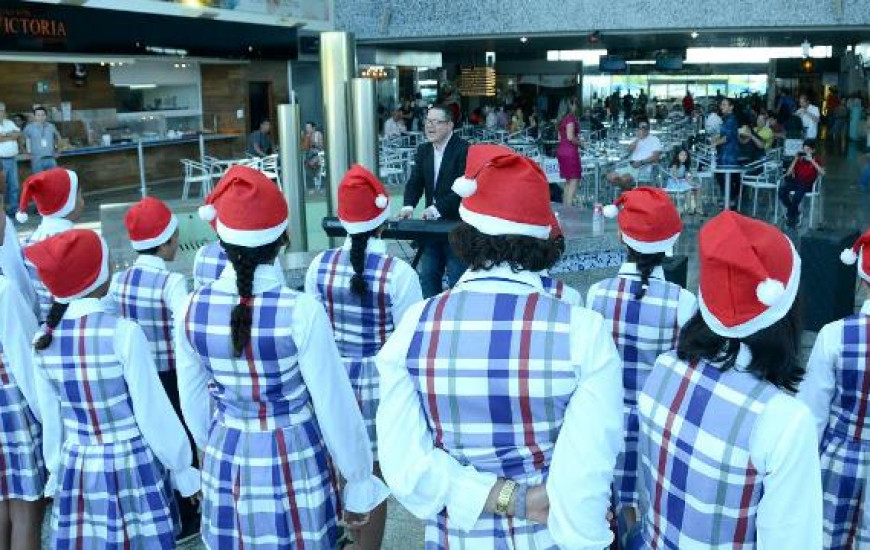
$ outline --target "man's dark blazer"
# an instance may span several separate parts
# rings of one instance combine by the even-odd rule
[[[458,209],[461,198],[453,192],[451,188],[455,180],[464,174],[468,149],[468,143],[456,135],[452,135],[447,143],[440,168],[437,182],[434,182],[434,148],[432,144],[427,142],[418,146],[415,156],[415,164],[410,177],[406,184],[404,195],[404,206],[415,207],[424,194],[427,207],[434,203],[442,218],[450,220],[458,220]]]

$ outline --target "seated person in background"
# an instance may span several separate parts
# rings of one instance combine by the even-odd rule
[[[758,143],[757,139],[761,141],[763,149],[766,151],[773,147],[774,139],[774,133],[769,123],[767,115],[763,113],[759,113],[756,119],[756,125],[754,129],[754,140],[757,145]]]
[[[745,165],[755,162],[764,157],[765,152],[764,141],[758,136],[754,132],[748,125],[743,125],[738,132],[738,164]]]
[[[387,119],[384,125],[384,138],[391,138],[399,136],[407,131],[404,120],[402,118],[402,114],[401,109],[397,108],[393,110],[392,115],[389,119]]]
[[[648,121],[641,121],[638,125],[636,138],[629,148],[630,154],[628,166],[618,167],[607,174],[605,179],[613,185],[626,190],[634,187],[641,170],[658,162],[663,148],[662,144],[658,137],[650,135],[650,129]]]
[[[691,157],[689,151],[684,147],[677,149],[671,160],[669,168],[669,179],[666,187],[666,191],[671,192],[688,192],[688,199],[685,210],[686,213],[694,214],[697,210],[697,202],[698,188],[693,179],[691,168]]]
[[[271,123],[267,118],[260,123],[259,129],[252,132],[248,137],[246,153],[259,157],[263,157],[271,155],[275,149],[271,137]]]
[[[816,140],[808,139],[804,141],[802,151],[797,154],[786,172],[784,180],[779,190],[779,198],[787,210],[787,226],[793,228],[798,224],[800,213],[799,206],[805,194],[812,191],[813,186],[818,177],[825,174],[825,169],[821,166],[819,158],[815,156]],[[793,198],[790,193],[794,193]]]

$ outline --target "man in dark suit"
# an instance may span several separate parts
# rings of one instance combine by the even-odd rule
[[[425,121],[425,133],[427,142],[417,148],[414,168],[405,188],[404,205],[399,214],[400,219],[410,218],[421,197],[425,196],[426,208],[423,212],[422,219],[437,219],[458,220],[460,197],[451,190],[453,182],[464,173],[468,148],[468,143],[453,134],[454,124],[450,110],[442,105],[433,105],[428,111]],[[465,270],[465,266],[453,253],[446,237],[425,242],[419,268],[420,279],[424,298],[443,292],[442,281],[446,268],[448,284],[452,287]]]

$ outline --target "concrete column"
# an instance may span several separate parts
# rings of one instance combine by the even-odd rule
[[[350,80],[356,72],[355,41],[352,34],[339,31],[322,32],[320,39],[320,58],[323,98],[324,132],[327,175],[330,191],[328,195],[328,211],[330,215],[336,215],[338,185],[354,157],[350,116],[348,85]]]
[[[363,165],[377,176],[379,172],[379,156],[378,123],[376,107],[377,92],[374,79],[366,78],[352,78],[351,83],[353,149],[353,162]]]
[[[304,179],[302,175],[302,164],[300,154],[301,116],[298,104],[280,104],[278,108],[278,134],[280,138],[280,147],[279,156],[280,160],[281,188],[289,207],[289,225],[290,243],[289,250],[293,252],[303,252],[308,250],[308,245],[306,219]],[[291,98],[295,95],[291,90]]]

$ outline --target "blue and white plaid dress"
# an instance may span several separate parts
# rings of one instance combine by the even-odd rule
[[[540,277],[543,288],[549,293],[558,299],[565,301],[570,304],[579,307],[583,306],[582,298],[579,292],[575,289],[569,286],[562,281],[546,275],[541,275]]]
[[[194,288],[199,288],[206,284],[214,281],[218,279],[226,266],[228,262],[227,255],[220,242],[216,240],[200,248],[195,257],[193,269]]]
[[[643,547],[650,549],[711,548],[754,548],[756,539],[756,513],[762,494],[762,477],[753,465],[750,455],[750,441],[753,430],[766,405],[779,391],[771,384],[743,370],[733,369],[726,371],[704,361],[685,363],[669,352],[659,357],[639,396],[638,411],[640,422],[639,455],[641,460],[640,501]]]
[[[392,299],[388,290],[393,274],[394,258],[382,254],[366,253],[364,276],[368,291],[362,298],[350,290],[350,281],[354,274],[349,258],[349,252],[340,248],[324,252],[320,258],[317,270],[317,294],[324,305],[333,328],[336,343],[345,365],[365,423],[372,446],[373,454],[377,457],[377,442],[375,430],[375,419],[379,398],[379,378],[374,358],[394,329],[393,308]]]
[[[2,339],[0,339],[0,429],[0,486],[0,501],[15,499],[33,501],[42,498],[46,477],[45,466],[43,460],[41,430],[38,422],[8,369],[7,358],[3,352]]]
[[[107,548],[174,548],[174,525],[160,466],[142,436],[134,414],[122,364],[117,360],[114,340],[118,318],[103,312],[96,312],[77,318],[63,318],[54,331],[52,344],[35,359],[60,397],[65,439],[62,450],[52,517],[52,543],[54,548],[102,549]]]
[[[822,485],[824,493],[824,522],[825,548],[842,549],[870,547],[870,526],[861,525],[861,504],[863,491],[867,491],[867,478],[870,473],[870,428],[867,424],[868,403],[870,399],[870,318],[865,314],[859,314],[843,319],[839,368],[835,369],[835,385],[833,398],[830,405],[830,417],[820,445],[820,458],[822,470]]]
[[[462,464],[533,486],[547,479],[550,461],[568,403],[577,386],[570,348],[571,306],[546,294],[493,294],[449,291],[428,300],[420,318],[407,355],[407,367],[415,386],[436,447],[442,449]],[[451,520],[443,510],[436,518],[426,520],[425,548],[429,550],[457,548],[557,549],[545,525],[484,513],[470,531],[463,532],[451,526]]]
[[[637,413],[637,403],[638,395],[652,369],[657,357],[675,347],[680,328],[678,321],[678,308],[681,288],[677,285],[660,279],[650,278],[648,288],[642,300],[634,299],[642,284],[639,278],[618,276],[598,283],[594,297],[590,298],[589,307],[603,316],[610,327],[618,351],[623,361],[624,414],[625,448],[617,459],[614,483],[617,501],[620,508],[624,506],[637,507],[638,503],[637,479],[639,466],[637,445],[639,427]]]
[[[38,274],[35,266],[28,260],[24,257],[24,263],[34,291],[36,295],[38,315],[37,321],[41,323],[44,322],[50,309],[53,298],[51,294],[42,282]],[[23,248],[41,241],[70,229],[73,227],[73,223],[66,219],[54,218],[43,218],[40,225],[24,242]]]
[[[203,506],[202,537],[208,547],[273,549],[334,548],[338,538],[337,518],[340,512],[330,462],[297,359],[298,349],[290,331],[297,294],[281,286],[253,297],[253,323],[250,342],[240,359],[233,356],[231,344],[230,314],[238,299],[237,295],[215,290],[211,284],[194,291],[185,316],[184,331],[186,339],[211,377],[209,389],[216,407],[204,453],[202,476]]]

